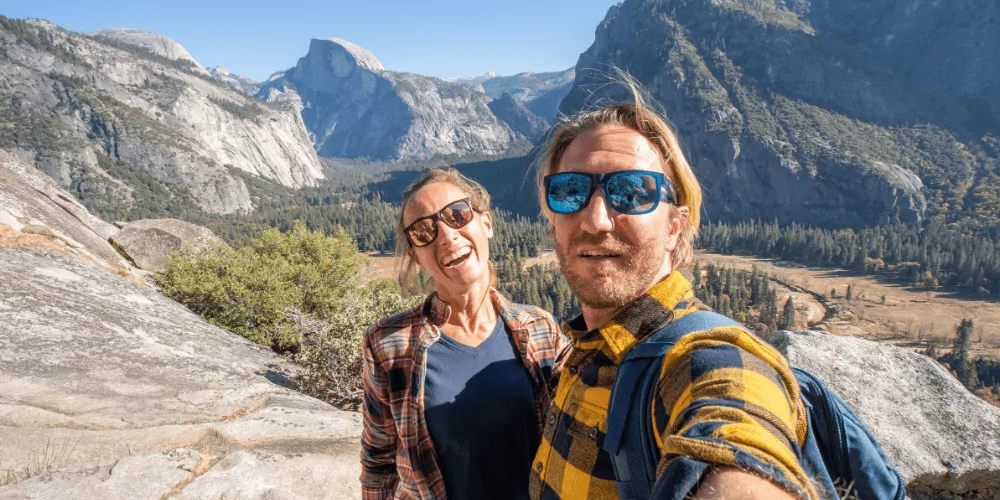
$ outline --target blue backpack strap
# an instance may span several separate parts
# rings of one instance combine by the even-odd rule
[[[660,455],[655,436],[656,431],[651,414],[652,404],[659,378],[662,359],[670,348],[685,335],[694,332],[729,326],[742,326],[732,319],[710,311],[695,311],[669,323],[642,342],[631,348],[617,370],[609,402],[608,427],[602,447],[611,457],[621,499],[645,500],[649,497],[656,479],[655,471]]]

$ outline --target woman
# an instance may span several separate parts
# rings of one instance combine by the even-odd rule
[[[374,324],[365,335],[362,477],[363,499],[527,499],[529,473],[558,369],[554,360],[567,343],[550,315],[539,308],[511,303],[497,291],[495,273],[489,259],[489,240],[493,234],[489,195],[482,186],[451,169],[431,171],[406,188],[396,237],[401,283],[407,290],[417,290],[416,274],[419,267],[433,279],[425,288],[434,290],[420,306]]]

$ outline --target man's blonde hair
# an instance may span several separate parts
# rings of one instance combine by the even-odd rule
[[[546,196],[543,179],[548,175],[557,173],[566,150],[575,139],[587,131],[607,127],[624,127],[639,133],[649,141],[661,159],[663,170],[673,186],[676,196],[676,206],[688,206],[689,213],[679,238],[678,244],[671,254],[671,264],[675,269],[688,265],[693,261],[693,243],[698,233],[702,192],[699,184],[681,149],[676,135],[664,119],[646,104],[645,92],[635,79],[620,73],[616,81],[632,93],[633,103],[616,104],[560,120],[553,129],[548,140],[543,144],[536,179],[539,201],[544,215],[551,223],[555,214],[548,210],[545,201]],[[673,213],[677,213],[676,207],[670,206]]]
[[[423,175],[408,186],[403,193],[403,199],[396,231],[396,243],[395,254],[397,261],[398,280],[403,290],[410,293],[419,294],[428,293],[436,287],[432,278],[422,284],[418,282],[419,265],[409,256],[407,250],[412,247],[404,231],[404,214],[406,206],[415,193],[430,184],[443,183],[454,185],[470,198],[474,211],[483,214],[489,213],[491,209],[491,197],[484,187],[453,169],[447,168],[438,168],[430,171]],[[495,288],[497,284],[497,275],[492,261],[489,262],[490,286]]]

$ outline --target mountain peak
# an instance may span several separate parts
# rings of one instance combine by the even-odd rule
[[[375,56],[370,52],[351,42],[338,38],[329,38],[321,40],[319,39],[314,39],[311,49],[319,44],[324,42],[338,46],[345,52],[352,57],[358,66],[373,72],[384,71],[385,69]]]
[[[206,71],[182,45],[168,37],[153,32],[131,28],[115,28],[86,33],[88,37],[106,38],[143,48],[163,57],[173,60],[179,60],[191,62],[202,71]]]

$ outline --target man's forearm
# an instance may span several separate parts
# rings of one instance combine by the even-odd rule
[[[730,468],[712,470],[705,476],[693,497],[694,500],[754,500],[758,499],[791,500],[796,499],[791,494],[767,480],[748,472]]]

